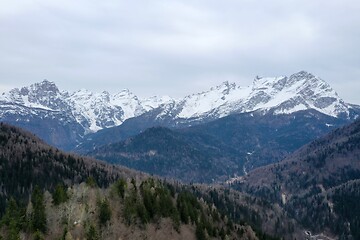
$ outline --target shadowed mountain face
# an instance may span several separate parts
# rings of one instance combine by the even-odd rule
[[[193,143],[187,139],[186,135],[166,128],[158,127],[156,128],[151,128],[142,133],[125,141],[101,147],[90,153],[91,156],[113,163],[119,164],[149,173],[159,175],[168,178],[180,179],[186,182],[212,182],[213,178],[226,177],[229,172],[239,167],[232,161],[229,155],[223,156],[218,148],[207,148],[202,144]]]
[[[295,150],[339,126],[343,125],[346,121],[319,113],[315,111],[303,111],[286,115],[263,114],[259,112],[248,113],[233,115],[208,123],[188,128],[173,130],[158,127],[149,129],[136,136],[120,142],[98,147],[87,153],[91,156],[111,162],[116,163],[150,173],[182,180],[188,182],[201,182],[224,181],[235,175],[240,176],[252,169],[264,165],[280,161]]]
[[[360,235],[359,215],[360,209],[357,203],[360,201],[360,191],[359,187],[360,179],[360,121],[357,121],[350,125],[336,130],[328,135],[310,143],[286,158],[285,160],[279,163],[256,169],[233,185],[234,187],[265,198],[273,202],[277,202],[281,203],[291,216],[295,218],[305,226],[316,232],[320,232],[327,231],[333,234],[346,236],[344,239],[359,239]]]

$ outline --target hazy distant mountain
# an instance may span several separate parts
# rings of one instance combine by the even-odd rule
[[[359,205],[360,197],[360,123],[359,120],[350,125],[336,130],[330,134],[305,146],[279,163],[256,169],[233,183],[234,187],[262,197],[269,201],[281,203],[288,213],[309,229],[317,233],[323,232],[342,236],[342,239],[360,239],[360,209]]]
[[[23,127],[37,134],[47,142],[63,149],[70,149],[82,142],[85,135],[87,140],[92,138],[91,134],[100,130],[123,125],[125,120],[132,119],[127,125],[131,127],[130,131],[122,131],[124,135],[123,139],[129,136],[134,135],[149,127],[159,125],[169,127],[180,127],[203,123],[233,114],[257,111],[265,113],[270,112],[275,115],[292,113],[302,110],[312,109],[333,117],[351,120],[357,118],[360,107],[345,103],[325,81],[309,73],[303,71],[287,77],[267,78],[256,77],[252,85],[245,87],[236,86],[236,84],[226,82],[207,91],[187,96],[182,99],[176,100],[169,97],[154,97],[147,99],[141,99],[126,89],[114,95],[105,91],[101,93],[93,93],[83,89],[73,93],[59,90],[55,84],[46,80],[20,89],[14,89],[0,96],[0,120],[6,122]]]

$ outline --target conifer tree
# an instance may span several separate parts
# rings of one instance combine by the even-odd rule
[[[40,231],[45,234],[47,228],[45,207],[44,200],[44,195],[43,193],[38,186],[36,186],[33,192],[31,197],[31,201],[33,206],[33,211],[31,220],[32,224],[33,231]]]
[[[98,234],[94,226],[91,224],[86,234],[86,239],[89,240],[98,240],[100,239]]]
[[[68,200],[68,196],[66,190],[66,189],[63,184],[58,184],[56,187],[54,192],[52,196],[53,197],[53,201],[54,205],[58,205],[62,203],[67,201]]]
[[[99,220],[101,225],[105,225],[107,221],[109,221],[111,217],[111,211],[109,203],[107,199],[105,199],[99,202]]]

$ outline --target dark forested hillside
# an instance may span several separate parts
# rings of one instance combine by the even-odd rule
[[[88,153],[91,156],[114,163],[122,164],[131,168],[166,177],[173,177],[188,182],[202,182],[223,181],[235,175],[240,176],[252,169],[260,166],[280,161],[295,150],[346,122],[343,120],[327,116],[315,111],[304,111],[286,115],[263,114],[258,112],[233,115],[208,123],[187,128],[179,129],[151,128],[127,140],[102,146],[100,144],[105,144],[108,140],[98,142],[95,148]],[[108,130],[108,137],[113,136],[112,142],[121,137],[115,129],[112,136]],[[125,125],[116,129],[123,129]]]
[[[266,114],[259,112],[232,115],[203,125],[196,126],[182,130],[192,141],[197,141],[199,135],[206,133],[208,139],[215,139],[217,142],[208,144],[216,146],[218,142],[230,147],[236,152],[236,156],[243,161],[247,171],[282,160],[291,153],[308,143],[316,139],[345,124],[350,123],[344,120],[325,115],[313,110],[306,110],[297,112],[290,114],[281,114],[277,115],[270,112]]]
[[[360,201],[358,187],[358,182],[360,178],[360,122],[359,120],[350,125],[336,130],[330,134],[305,146],[281,162],[273,165],[257,169],[251,172],[237,183],[232,186],[237,188],[278,203],[282,204],[289,214],[295,218],[307,228],[315,232],[328,232],[347,239],[358,239],[360,226],[359,227],[358,208],[354,205]]]
[[[0,123],[0,164],[1,168],[0,175],[0,181],[1,185],[0,192],[0,213],[3,213],[5,207],[6,199],[13,197],[19,200],[28,201],[30,193],[36,185],[43,189],[52,190],[58,183],[67,184],[73,184],[85,181],[91,176],[99,186],[107,186],[121,175],[135,175],[131,171],[117,166],[106,165],[105,163],[91,159],[77,156],[65,153],[47,145],[41,140],[30,133],[4,123]]]
[[[123,165],[128,167],[169,178],[174,178],[179,179],[185,182],[211,182],[220,178],[224,180],[231,174],[240,170],[242,166],[235,161],[230,148],[220,143],[217,146],[213,145],[209,147],[203,143],[201,144],[191,141],[182,133],[165,128],[159,127],[151,128],[136,136],[125,141],[104,146],[97,149],[90,153],[90,155],[109,162]],[[223,152],[228,148],[229,152]]]

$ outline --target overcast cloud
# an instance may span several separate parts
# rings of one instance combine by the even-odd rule
[[[114,93],[126,87],[139,96],[166,95],[181,97],[194,92],[205,90],[226,80],[235,82],[239,85],[249,86],[255,76],[275,76],[288,75],[303,70],[309,71],[330,83],[340,96],[349,102],[360,104],[360,2],[356,0],[304,0],[300,1],[284,0],[226,0],[222,1],[202,0],[175,1],[167,0],[136,0],[132,1],[114,0],[33,0],[1,0],[0,17],[0,92],[48,79],[55,82],[60,89],[73,91],[84,88],[95,91],[107,90]]]

